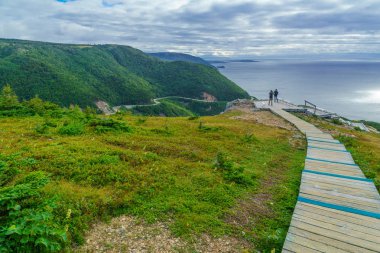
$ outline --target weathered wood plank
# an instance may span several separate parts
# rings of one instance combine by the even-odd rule
[[[340,193],[349,194],[355,196],[357,196],[376,200],[380,201],[380,198],[377,192],[369,190],[370,189],[364,189],[349,187],[352,185],[342,186],[334,184],[321,182],[319,181],[311,180],[303,178],[301,182],[309,186],[312,185],[312,187],[328,191],[336,191]]]
[[[325,222],[336,226],[338,227],[342,227],[356,231],[363,232],[361,233],[372,235],[378,237],[380,240],[380,230],[378,229],[370,228],[366,226],[362,226],[362,225],[349,222],[339,219],[339,217],[333,217],[327,216],[321,213],[317,213],[306,211],[300,208],[295,210],[294,215],[306,217],[312,219],[319,221]]]
[[[331,196],[327,194],[323,194],[313,193],[309,191],[310,192],[301,192],[298,196],[302,197],[331,204],[345,207],[354,208],[360,210],[376,213],[378,213],[379,209],[379,207],[374,206],[368,203],[369,202],[357,201],[350,201],[350,199],[346,198],[342,198]]]
[[[315,250],[311,248],[301,245],[298,244],[288,240],[286,240],[284,245],[284,249],[289,250],[295,252],[312,253],[319,253],[324,251]]]
[[[323,215],[337,219],[343,220],[343,221],[351,223],[360,225],[366,227],[372,228],[380,231],[380,220],[375,218],[346,212],[334,209],[324,207],[302,202],[298,202],[297,205],[296,209],[298,209],[306,211],[312,213],[323,214]]]
[[[346,164],[338,163],[331,163],[323,161],[308,159],[305,160],[306,165],[317,166],[324,167],[329,168],[327,167],[338,168],[355,169],[359,170],[361,169],[357,166],[350,165]]]
[[[380,203],[379,199],[374,199],[356,196],[355,195],[347,194],[336,191],[319,189],[305,184],[301,184],[300,194],[301,193],[316,196],[325,198],[331,201],[336,200],[339,202],[345,201],[347,204],[345,205],[354,205],[356,206],[361,205],[373,208],[375,209],[375,212],[379,212],[380,208]]]
[[[321,251],[322,252],[331,252],[342,253],[346,253],[347,251],[341,249],[334,246],[335,245],[329,245],[322,242],[324,241],[320,241],[312,240],[311,238],[298,235],[299,234],[294,234],[289,232],[286,239],[291,242],[296,243],[302,246],[306,246],[306,247]]]
[[[338,149],[346,150],[346,147],[342,144],[336,144],[330,145],[327,143],[312,141],[308,141],[308,145],[311,146],[315,147],[328,148],[336,149],[340,150]]]
[[[353,170],[335,169],[319,167],[309,166],[305,166],[305,169],[310,170],[322,172],[337,174],[339,174],[347,176],[352,176],[356,177],[365,178],[365,177],[362,172],[356,169],[354,170]]]
[[[377,192],[377,190],[373,182],[369,182],[356,180],[349,179],[336,177],[324,175],[318,175],[310,173],[303,173],[303,177],[306,179],[314,180],[327,183],[334,184],[341,186],[345,186],[353,188],[362,189],[366,189],[369,191],[373,191]]]
[[[293,217],[294,219],[295,220],[309,224],[315,226],[320,226],[331,231],[333,231],[345,234],[349,234],[354,237],[380,245],[380,239],[377,235],[373,235],[356,230],[351,227],[344,226],[332,224],[331,223],[309,217],[307,216],[295,214]]]
[[[353,236],[349,233],[344,233],[330,230],[318,224],[312,224],[302,221],[300,221],[296,219],[292,219],[292,221],[291,226],[304,230],[333,239],[340,241],[347,242],[348,242],[353,245],[377,252],[378,252],[379,248],[379,244],[363,239]]]
[[[300,229],[296,227],[290,227],[289,232],[315,241],[322,242],[340,249],[346,252],[359,253],[372,253],[377,251],[366,249],[364,248],[353,244],[348,241],[347,238],[344,240],[338,240],[334,238],[327,237],[326,235],[322,234],[314,233],[313,231],[303,230],[305,229]]]

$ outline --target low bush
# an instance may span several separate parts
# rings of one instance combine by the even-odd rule
[[[332,123],[336,125],[343,125],[343,123],[338,119],[335,118],[331,120]]]
[[[218,127],[214,127],[203,125],[205,124],[201,121],[198,126],[198,129],[201,131],[212,131],[210,132],[217,131],[218,131],[222,128]]]
[[[258,142],[258,140],[253,134],[245,134],[242,138],[242,142],[252,144],[250,143],[254,143]]]
[[[253,179],[248,176],[244,174],[244,167],[239,165],[235,163],[230,159],[226,153],[218,153],[216,159],[215,167],[220,170],[221,170],[223,174],[223,178],[227,181],[232,182],[243,185],[252,185],[253,183]]]
[[[132,128],[124,123],[124,122],[117,121],[113,119],[109,118],[110,119],[101,119],[97,118],[92,120],[87,124],[95,130],[95,132],[102,133],[113,131],[126,132],[131,132],[132,130]]]
[[[58,223],[53,214],[55,206],[55,198],[42,197],[41,189],[50,181],[45,173],[40,171],[30,173],[13,184],[9,185],[6,184],[13,180],[18,171],[7,166],[3,161],[1,165],[2,174],[0,192],[0,212],[2,216],[0,220],[0,252],[53,252],[61,250],[67,241],[66,230]]]
[[[60,128],[59,127],[58,133],[62,135],[71,135],[69,136],[81,135],[83,132],[84,134],[84,127],[83,123],[73,122],[71,123],[65,124],[65,125]]]
[[[199,116],[192,116],[188,117],[188,120],[194,120],[199,119]]]

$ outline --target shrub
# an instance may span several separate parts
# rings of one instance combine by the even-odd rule
[[[57,223],[53,213],[55,205],[55,199],[51,198],[41,198],[41,188],[46,185],[49,181],[48,177],[44,173],[39,171],[30,173],[22,179],[18,181],[13,185],[0,188],[0,212],[3,216],[0,220],[0,252],[52,252],[61,250],[67,240],[66,235],[66,231]],[[43,201],[40,199],[46,199]]]
[[[242,138],[242,142],[247,143],[253,143],[258,142],[258,139],[252,134],[245,134]]]
[[[47,125],[43,124],[39,124],[37,125],[36,125],[35,129],[36,133],[41,134],[46,134],[48,132],[48,128],[49,128]]]
[[[199,116],[192,116],[188,117],[188,120],[194,120],[199,119]]]
[[[349,148],[357,146],[357,144],[354,138],[347,136],[343,135],[339,135],[338,138],[338,140],[344,144],[347,148]]]
[[[223,153],[218,153],[216,159],[215,167],[220,170],[223,174],[223,178],[227,181],[232,182],[243,185],[252,185],[253,183],[253,179],[244,174],[244,167],[236,164],[229,158],[227,154]]]
[[[5,161],[0,161],[0,186],[2,186],[6,184],[12,180],[19,172],[20,171],[15,168],[11,167],[10,169]]]
[[[96,132],[101,133],[112,131],[129,132],[133,131],[132,130],[131,127],[126,125],[124,122],[120,122],[112,119],[94,119],[89,122],[89,126],[91,126]]]
[[[4,109],[6,110],[19,107],[20,105],[19,101],[17,96],[9,84],[6,84],[3,88],[0,95],[0,109]]]
[[[66,135],[74,136],[75,135],[82,135],[80,134],[84,133],[84,126],[82,123],[72,122],[74,123],[70,123],[63,126],[58,130],[59,134]]]
[[[334,120],[333,118],[331,122],[334,124],[339,125],[343,125],[343,123],[338,119],[334,118]]]

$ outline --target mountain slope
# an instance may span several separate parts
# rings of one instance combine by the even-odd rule
[[[29,99],[37,94],[42,98],[66,106],[70,104],[77,104],[81,106],[94,106],[94,101],[103,100],[113,105],[126,104],[137,104],[148,103],[152,98],[161,96],[176,95],[198,98],[205,92],[212,94],[219,100],[228,100],[247,97],[247,93],[235,84],[223,76],[216,70],[210,67],[184,62],[165,62],[145,54],[141,51],[127,46],[109,45],[76,45],[0,39],[0,87],[9,82],[20,98]]]

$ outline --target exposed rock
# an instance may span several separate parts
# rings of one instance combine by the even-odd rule
[[[226,111],[237,110],[245,111],[248,112],[248,111],[252,111],[255,107],[254,101],[250,99],[238,99],[227,103],[225,112]]]
[[[210,102],[214,102],[217,101],[217,98],[214,96],[206,92],[203,92],[202,94],[202,98],[206,101]]]

